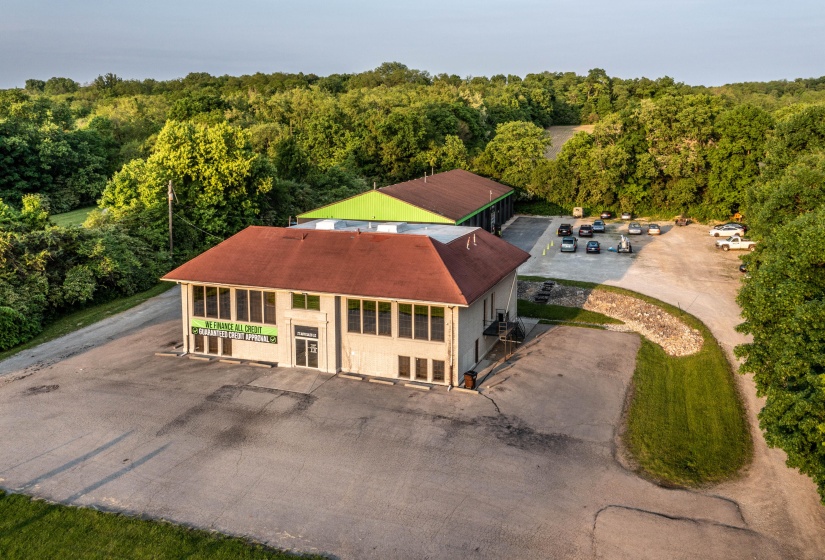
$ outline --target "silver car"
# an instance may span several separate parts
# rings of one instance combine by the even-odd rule
[[[642,233],[642,229],[641,225],[637,222],[631,222],[628,227],[628,235],[641,235]]]

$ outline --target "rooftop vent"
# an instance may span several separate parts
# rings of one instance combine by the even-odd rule
[[[315,228],[317,230],[332,230],[341,229],[347,226],[342,220],[328,219],[317,221]]]
[[[407,223],[403,222],[390,222],[386,223],[377,224],[377,232],[386,233],[400,233],[408,229]]]

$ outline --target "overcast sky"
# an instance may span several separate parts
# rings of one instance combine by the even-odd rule
[[[463,77],[500,74],[524,74],[545,71],[573,71],[585,75],[590,68],[604,68],[610,76],[625,78],[669,76],[692,85],[718,85],[735,82],[825,76],[825,0],[419,0],[415,2],[380,0],[242,0],[228,1],[206,0],[0,0],[0,88],[22,87],[27,78],[69,77],[84,84],[109,71],[128,79],[172,79],[194,72],[237,75],[259,72],[352,73],[372,69],[389,60],[435,74],[445,72]]]

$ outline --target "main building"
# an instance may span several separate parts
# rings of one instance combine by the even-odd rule
[[[249,227],[162,277],[181,284],[184,352],[274,363],[280,366],[314,368],[326,372],[345,372],[457,386],[462,372],[473,368],[498,339],[498,330],[507,330],[516,318],[516,270],[530,255],[478,227],[423,224],[350,222],[342,220],[320,220],[291,228]]]

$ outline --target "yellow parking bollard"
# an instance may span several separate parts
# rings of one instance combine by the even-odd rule
[[[546,250],[543,250],[542,256],[546,256]]]
[[[554,246],[554,242],[552,240],[550,243],[550,247],[553,247]]]

